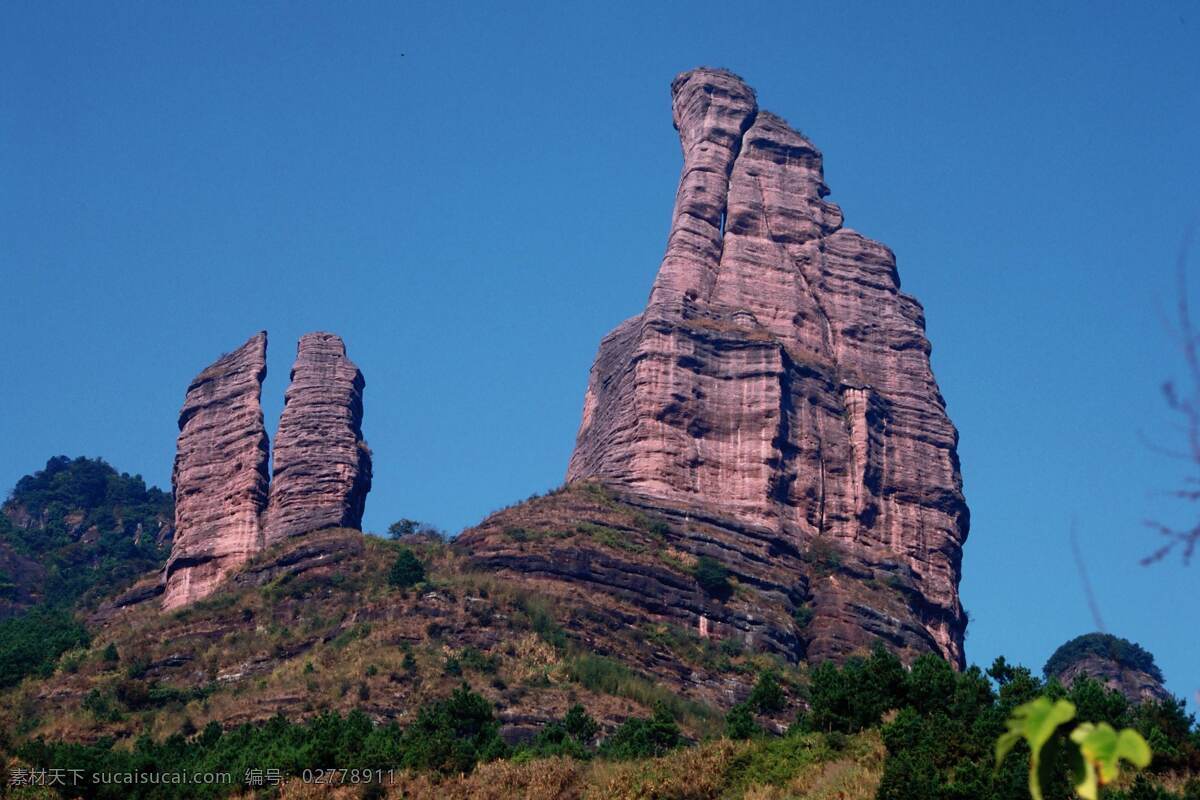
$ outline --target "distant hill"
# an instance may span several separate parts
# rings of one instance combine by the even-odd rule
[[[68,605],[79,603],[89,605],[148,571],[162,567],[169,552],[173,529],[173,503],[171,493],[147,485],[141,476],[121,473],[100,458],[56,456],[48,460],[44,468],[20,479],[0,510],[0,619],[37,604]]]
[[[1068,687],[1081,677],[1092,678],[1119,692],[1132,702],[1168,699],[1170,694],[1163,688],[1163,675],[1155,663],[1153,655],[1136,643],[1110,634],[1095,632],[1076,637],[1060,646],[1047,662],[1043,670],[1046,678],[1057,678]]]

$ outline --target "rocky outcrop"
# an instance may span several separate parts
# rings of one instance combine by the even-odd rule
[[[958,595],[962,546],[970,526],[956,452],[957,436],[931,370],[922,307],[901,291],[894,256],[886,247],[842,226],[841,210],[828,200],[819,149],[780,118],[758,108],[754,92],[738,77],[722,70],[700,69],[679,75],[672,84],[674,116],[685,158],[668,246],[645,312],[623,323],[604,339],[592,370],[568,481],[599,481],[638,502],[721,520],[732,529],[769,531],[806,562],[810,615],[803,634],[810,657],[837,657],[881,635],[962,663],[966,620]],[[891,575],[899,610],[863,602],[862,584],[877,572]],[[832,568],[814,571],[812,564],[823,560]]]
[[[1116,636],[1097,632],[1077,637],[1058,648],[1044,667],[1046,678],[1057,678],[1063,685],[1068,687],[1081,678],[1091,678],[1120,693],[1133,703],[1160,701],[1170,699],[1170,694],[1163,685],[1163,676],[1152,654],[1133,642]]]
[[[262,382],[266,373],[266,333],[262,331],[200,373],[189,385],[179,419],[179,433],[173,476],[175,499],[175,536],[171,555],[165,570],[164,610],[181,607],[210,594],[224,577],[244,564],[263,544],[260,518],[266,507],[268,495],[268,443],[260,401]]]
[[[225,577],[238,570],[256,553],[282,540],[326,528],[359,528],[371,479],[371,457],[361,433],[363,375],[346,356],[344,342],[332,333],[309,333],[300,339],[275,443],[273,480],[268,474],[268,442],[259,398],[265,373],[266,332],[261,332],[202,372],[189,386],[181,416],[174,475],[176,530],[173,549],[165,571],[164,609],[178,608],[211,594]],[[128,605],[146,600],[144,593],[133,593]]]
[[[18,615],[41,600],[43,583],[45,579],[45,569],[36,561],[21,554],[6,542],[0,540],[0,621]]]
[[[315,530],[333,527],[359,528],[371,479],[371,455],[361,433],[364,379],[361,372],[347,357],[343,340],[331,333],[308,333],[300,339],[274,446],[273,471],[265,530],[266,545]]]

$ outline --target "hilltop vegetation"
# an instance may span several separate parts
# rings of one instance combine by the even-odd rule
[[[92,604],[145,573],[162,567],[168,554],[174,505],[170,493],[146,485],[141,476],[119,473],[102,459],[56,457],[49,459],[44,469],[21,478],[0,510],[0,545],[36,561],[45,571],[40,601],[47,606],[60,607],[78,602]]]
[[[1137,644],[1110,634],[1096,632],[1083,635],[1066,642],[1055,651],[1045,665],[1043,671],[1047,677],[1061,674],[1072,665],[1090,656],[1095,656],[1110,660],[1122,666],[1146,673],[1161,683],[1163,679],[1162,673],[1155,663],[1153,655]]]
[[[51,457],[44,469],[21,478],[0,510],[0,552],[17,564],[14,576],[0,572],[0,597],[6,598],[9,619],[0,619],[0,688],[13,685],[27,675],[49,675],[60,655],[69,649],[88,645],[89,636],[75,614],[77,608],[87,608],[147,572],[161,568],[168,554],[172,506],[171,494],[146,485],[141,477],[118,472],[101,459]]]

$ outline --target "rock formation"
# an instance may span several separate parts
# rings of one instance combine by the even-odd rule
[[[180,430],[173,479],[175,494],[175,540],[165,572],[164,609],[178,608],[211,594],[220,582],[264,548],[280,540],[328,527],[359,528],[371,479],[371,457],[361,434],[363,376],[347,357],[342,339],[330,333],[310,333],[301,338],[275,442],[273,481],[268,474],[268,442],[260,403],[261,387],[265,374],[266,332],[261,332],[202,372],[189,386],[179,421]],[[130,605],[154,595],[147,589],[131,593]]]
[[[343,341],[332,333],[311,333],[301,337],[274,445],[273,470],[264,539],[268,546],[283,539],[328,527],[359,528],[371,479],[371,455],[362,437],[361,424],[363,411],[362,394],[365,383],[361,372],[347,357]]]
[[[268,502],[268,444],[260,401],[262,382],[266,373],[266,333],[261,331],[232,353],[223,356],[197,376],[189,385],[179,419],[179,434],[173,474],[176,532],[171,555],[165,570],[164,610],[181,607],[209,594],[223,578],[246,562],[262,545],[260,517]]]
[[[709,518],[746,531],[768,531],[780,539],[773,552],[795,550],[809,566],[805,638],[810,656],[838,656],[879,636],[915,650],[932,649],[961,665],[966,619],[958,598],[961,552],[969,524],[956,451],[957,436],[931,370],[922,307],[901,291],[894,256],[886,247],[842,226],[841,209],[827,200],[820,151],[778,116],[758,109],[754,92],[738,77],[722,70],[700,69],[679,75],[672,84],[674,118],[685,158],[665,256],[644,312],[620,325],[602,341],[590,378],[568,482],[595,480],[650,507]],[[862,582],[887,583],[901,601],[887,611],[863,601]],[[810,569],[819,560],[830,569]]]
[[[1169,699],[1171,694],[1163,686],[1163,676],[1152,654],[1133,642],[1109,634],[1091,633],[1073,639],[1059,647],[1043,667],[1046,678],[1056,678],[1064,685],[1069,687],[1080,678],[1091,678],[1120,693],[1133,703],[1151,702]]]

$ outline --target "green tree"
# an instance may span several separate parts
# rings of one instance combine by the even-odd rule
[[[778,681],[778,677],[774,671],[767,670],[760,673],[753,689],[747,701],[749,706],[763,713],[771,713],[781,711],[786,707],[786,696]]]
[[[388,534],[391,539],[395,540],[414,535],[421,524],[416,520],[403,518],[391,524],[388,528]]]
[[[710,596],[722,600],[726,600],[732,595],[732,587],[729,581],[729,572],[721,563],[708,556],[701,556],[693,569],[693,575],[702,590]]]
[[[470,772],[478,762],[492,760],[506,756],[509,750],[499,735],[499,726],[490,703],[484,698],[470,691],[465,682],[448,698],[421,709],[415,721],[405,732],[402,743],[403,755],[402,764],[408,768],[428,770],[449,774]]]
[[[680,729],[668,709],[661,703],[657,703],[651,718],[632,718],[627,720],[608,738],[602,744],[599,752],[604,757],[615,760],[630,760],[640,758],[661,756],[679,746],[682,740]]]
[[[742,740],[749,739],[762,733],[762,729],[756,724],[751,707],[749,703],[739,703],[732,707],[725,720],[725,737],[734,740]]]
[[[425,580],[426,574],[424,566],[411,550],[407,548],[401,548],[388,574],[388,581],[391,586],[399,588],[407,588],[415,585]]]

